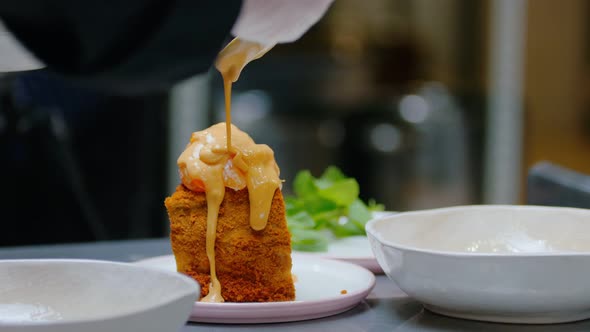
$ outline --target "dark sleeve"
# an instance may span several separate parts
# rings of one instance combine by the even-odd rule
[[[117,91],[141,92],[147,90],[166,88],[179,81],[209,69],[237,18],[241,5],[241,0],[160,0],[18,0],[0,2],[0,17],[15,36],[53,72],[90,85]]]

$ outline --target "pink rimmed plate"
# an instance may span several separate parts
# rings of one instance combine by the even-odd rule
[[[339,314],[352,308],[365,299],[376,283],[373,273],[362,267],[346,262],[313,257],[306,255],[292,254],[293,265],[292,272],[295,276],[296,301],[256,303],[211,303],[195,302],[189,320],[194,322],[217,323],[267,323],[297,321],[313,319]],[[150,258],[136,262],[136,264],[172,271],[176,270],[175,260],[172,255]]]

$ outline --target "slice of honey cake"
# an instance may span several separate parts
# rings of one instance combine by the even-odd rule
[[[173,194],[164,201],[169,215],[171,232],[170,239],[178,271],[194,278],[202,287],[202,301],[221,302],[258,302],[295,300],[295,291],[291,273],[291,244],[285,214],[285,208],[280,188],[279,171],[272,151],[268,146],[257,144],[247,135],[232,125],[233,146],[227,151],[225,124],[217,124],[203,131],[194,133],[188,146],[178,160],[182,182]]]

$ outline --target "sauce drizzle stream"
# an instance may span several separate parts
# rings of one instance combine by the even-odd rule
[[[223,76],[224,89],[225,103],[226,129],[227,145],[227,149],[228,153],[232,153],[231,130],[231,95],[232,81]]]
[[[257,144],[247,135],[231,124],[231,93],[232,83],[237,81],[242,70],[250,62],[261,57],[275,45],[267,46],[253,42],[243,41],[236,38],[220,52],[215,65],[223,77],[226,115],[225,128],[225,136],[223,135],[222,124],[217,124],[204,131],[193,133],[189,144],[178,160],[182,182],[191,190],[205,192],[207,201],[206,253],[209,261],[211,281],[208,295],[200,300],[204,302],[223,302],[221,285],[217,277],[215,265],[215,244],[218,214],[227,187],[238,190],[248,187],[250,206],[250,226],[257,231],[265,228],[275,191],[280,188],[279,169],[274,159],[274,153],[267,145]]]
[[[274,47],[274,44],[266,46],[259,43],[246,41],[235,38],[220,52],[216,60],[215,66],[221,74],[224,82],[225,108],[228,152],[232,153],[231,144],[231,93],[232,83],[237,81],[243,69],[248,63],[261,57]]]

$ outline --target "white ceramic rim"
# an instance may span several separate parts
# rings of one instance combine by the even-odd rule
[[[301,264],[327,264],[356,274],[364,279],[360,286],[355,290],[348,290],[346,294],[341,294],[306,300],[297,299],[292,301],[270,302],[257,302],[237,303],[233,302],[217,303],[195,302],[189,321],[200,323],[245,324],[273,323],[303,321],[332,316],[348,310],[356,306],[363,301],[375,286],[376,279],[373,273],[362,267],[348,262],[318,258],[313,258],[301,255],[293,254],[294,266],[299,259]]]
[[[347,292],[346,297],[352,297],[360,295],[366,292],[369,293],[374,287],[376,283],[376,277],[371,271],[364,267],[350,262],[336,259],[330,259],[322,257],[309,256],[298,252],[292,252],[292,259],[300,260],[310,264],[314,263],[318,264],[327,261],[331,264],[339,265],[343,268],[351,270],[356,270],[356,273],[365,274],[369,282],[369,286],[362,289]],[[344,295],[337,295],[333,296],[312,300],[298,300],[274,302],[230,302],[216,303],[195,301],[198,305],[211,308],[220,307],[224,308],[239,307],[255,307],[259,308],[270,307],[287,307],[295,303],[304,303],[311,304],[320,303],[342,299]],[[152,260],[166,259],[170,257],[174,260],[174,255],[161,255],[139,260],[133,263],[141,266],[146,263]],[[143,265],[151,269],[154,267]],[[182,274],[182,273],[174,271],[173,273]]]
[[[133,310],[119,311],[111,315],[98,315],[84,319],[69,319],[50,321],[17,322],[4,322],[0,321],[0,327],[46,326],[64,326],[77,324],[103,321],[108,320],[119,319],[155,309],[162,306],[168,305],[178,299],[178,297],[167,301],[147,306],[137,306],[141,308]],[[196,292],[197,296],[200,291],[200,287],[193,279],[179,273],[162,270],[153,269],[148,267],[129,263],[104,260],[82,259],[2,259],[0,262],[0,270],[3,264],[8,263],[83,263],[98,264],[115,265],[129,267],[133,269],[138,269],[150,273],[157,273],[164,274],[173,278],[179,278],[189,286],[193,287]],[[191,294],[187,292],[181,296],[187,296]]]
[[[374,274],[365,268],[349,262],[310,256],[292,253],[294,272],[300,277],[304,275],[294,267],[298,265],[317,264],[329,270],[333,268],[343,269],[348,272],[354,272],[362,282],[355,282],[358,287],[354,287],[354,290],[348,289],[346,294],[331,295],[309,299],[297,299],[292,301],[270,302],[245,302],[241,303],[229,302],[220,303],[194,302],[192,311],[188,321],[197,323],[226,324],[259,324],[303,321],[336,315],[355,307],[365,299],[373,289],[376,283],[376,278]],[[174,255],[163,255],[139,260],[134,263],[155,268],[166,268],[170,262],[175,262]],[[313,269],[309,271],[315,274]]]
[[[374,274],[366,268],[352,263],[337,260],[333,260],[330,264],[333,263],[340,266],[345,269],[352,270],[356,270],[356,273],[365,274],[369,283],[367,287],[353,291],[349,291],[344,295],[336,295],[314,300],[299,300],[275,302],[235,302],[213,303],[202,302],[196,301],[197,305],[205,307],[213,308],[217,307],[222,308],[229,308],[225,310],[230,310],[234,308],[254,308],[261,309],[266,307],[277,308],[289,308],[295,303],[303,303],[311,305],[334,301],[339,301],[345,298],[352,298],[360,296],[366,293],[370,293],[375,286],[377,280]],[[316,263],[320,263],[326,258],[318,258],[312,258],[320,261]],[[304,260],[307,258],[297,255],[300,259]]]
[[[522,205],[482,204],[480,205],[467,205],[402,212],[391,215],[375,218],[366,223],[365,228],[368,236],[372,237],[385,246],[404,251],[433,255],[452,257],[469,258],[479,258],[486,257],[495,258],[550,257],[585,257],[590,256],[590,251],[585,252],[579,251],[575,252],[571,251],[532,252],[512,253],[491,253],[463,252],[444,250],[436,250],[410,246],[399,244],[392,241],[386,240],[375,230],[376,224],[387,220],[402,218],[408,215],[428,215],[440,212],[452,212],[457,210],[474,209],[483,210],[500,208],[530,210],[536,210],[565,211],[583,214],[587,214],[590,219],[590,209],[550,206],[528,205]]]

